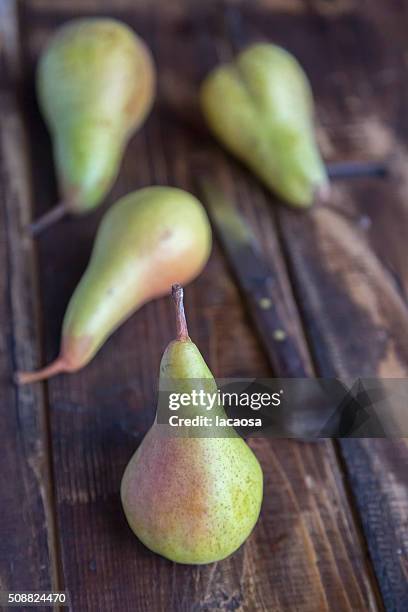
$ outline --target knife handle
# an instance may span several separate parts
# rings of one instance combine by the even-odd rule
[[[273,284],[272,279],[268,279],[258,288],[254,288],[250,291],[243,290],[246,302],[264,348],[268,356],[275,376],[286,378],[301,378],[313,376],[312,368],[302,349],[301,343],[284,322],[289,316],[281,311],[279,306],[282,302],[273,297],[273,287],[267,287]]]

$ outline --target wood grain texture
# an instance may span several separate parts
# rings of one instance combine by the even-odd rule
[[[353,4],[347,12],[328,15],[319,2],[308,4],[308,14],[297,21],[282,15],[246,12],[253,35],[270,38],[285,45],[300,57],[311,79],[317,96],[321,143],[328,159],[392,158],[392,176],[387,180],[368,179],[335,184],[331,203],[302,216],[281,207],[277,211],[277,218],[297,297],[319,374],[349,377],[367,376],[406,377],[408,367],[406,234],[408,228],[406,174],[407,126],[405,107],[407,98],[405,37],[406,3],[390,6],[383,3]],[[341,442],[341,448],[386,607],[390,611],[406,610],[408,606],[406,511],[408,504],[407,470],[408,451],[404,442],[350,440]]]
[[[55,552],[55,540],[46,411],[42,388],[16,389],[12,378],[17,367],[32,367],[41,356],[38,340],[38,314],[33,245],[24,235],[24,227],[30,216],[31,193],[26,141],[26,137],[14,94],[19,76],[18,70],[16,16],[12,2],[4,1],[0,5],[0,62],[2,69],[0,80],[0,259],[2,263],[2,272],[0,280],[0,364],[2,467],[0,474],[0,502],[2,519],[0,525],[0,589],[4,591],[58,588],[57,563]]]
[[[74,376],[61,376],[48,383],[58,522],[64,582],[71,595],[74,610],[213,610],[278,611],[289,609],[314,612],[318,610],[361,611],[378,609],[369,564],[351,513],[334,449],[330,443],[311,446],[293,442],[258,440],[252,444],[263,465],[266,482],[265,500],[259,524],[245,546],[231,558],[207,567],[186,567],[173,564],[146,550],[129,531],[120,507],[119,484],[124,467],[153,419],[159,357],[174,332],[171,307],[167,298],[148,305],[118,330],[86,369]],[[214,2],[205,7],[180,1],[171,3],[122,2],[108,12],[126,20],[149,42],[160,69],[159,99],[144,129],[130,142],[119,179],[103,208],[89,218],[65,220],[39,239],[41,297],[43,302],[45,352],[48,360],[56,355],[65,306],[86,264],[97,224],[106,207],[125,192],[151,183],[172,184],[192,190],[195,184],[190,160],[204,145],[214,151],[223,174],[239,196],[239,203],[279,274],[279,288],[289,321],[305,346],[277,234],[273,210],[261,188],[217,152],[201,122],[195,92],[208,58],[203,58],[196,37],[208,36],[205,24],[214,22]],[[218,377],[271,375],[217,243],[206,271],[186,290],[186,306],[191,334]],[[106,13],[107,3],[54,3],[41,1],[24,2],[21,18],[24,64],[32,75],[37,54],[55,27],[78,12]],[[51,207],[56,198],[48,136],[36,109],[32,85],[27,82],[25,94],[35,188],[36,215]]]

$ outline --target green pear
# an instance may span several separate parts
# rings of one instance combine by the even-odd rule
[[[295,58],[285,50],[272,44],[264,43],[252,45],[239,54],[233,62],[216,67],[204,80],[200,95],[203,112],[210,127],[218,139],[262,180],[266,186],[288,203],[297,207],[308,207],[317,199],[325,199],[328,194],[328,180],[325,167],[316,144],[313,122],[313,101],[311,89],[306,75]]]
[[[59,29],[53,37],[40,58],[37,73],[37,89],[40,106],[52,135],[54,156],[62,203],[41,220],[33,224],[33,231],[39,231],[67,212],[78,214],[89,211],[99,205],[111,187],[117,175],[127,141],[144,120],[152,105],[155,89],[155,71],[150,51],[142,40],[126,25],[116,20],[105,18],[81,18],[70,22]]]
[[[64,319],[60,354],[54,362],[37,372],[24,372],[16,374],[16,381],[21,384],[42,380],[61,372],[73,372],[85,366],[115,329],[143,304],[150,300],[167,294],[171,285],[177,278],[189,283],[199,274],[207,262],[211,248],[211,230],[205,210],[199,201],[190,194],[179,189],[167,187],[150,187],[129,194],[121,199],[107,211],[98,230],[89,264],[71,299]]]
[[[263,491],[263,476],[259,462],[251,450],[231,427],[222,432],[217,431],[210,425],[201,437],[187,428],[187,435],[178,436],[170,432],[168,423],[160,423],[158,416],[126,468],[121,485],[122,504],[130,527],[139,539],[151,550],[175,562],[187,564],[204,564],[221,560],[234,552],[247,538],[256,524],[261,507]],[[177,310],[178,331],[176,339],[168,345],[161,362],[159,387],[168,393],[190,393],[200,387],[217,392],[216,383],[197,346],[189,339],[182,301],[182,288],[178,285],[172,288]],[[189,404],[182,413],[193,418],[205,413],[205,408]],[[218,405],[215,414],[226,416],[222,406]]]

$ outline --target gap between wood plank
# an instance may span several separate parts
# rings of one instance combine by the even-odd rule
[[[19,24],[19,9],[22,5],[16,0],[0,0],[0,26],[6,63],[11,79],[11,85],[16,90],[6,93],[5,97],[9,112],[7,126],[2,133],[10,131],[10,138],[5,137],[8,151],[14,150],[15,160],[20,166],[21,178],[25,183],[28,194],[28,201],[20,200],[21,209],[6,210],[7,236],[8,241],[7,248],[11,260],[16,249],[21,249],[23,255],[17,255],[17,273],[21,271],[23,265],[29,261],[31,265],[31,277],[34,295],[32,297],[35,309],[33,314],[36,321],[36,337],[38,342],[40,356],[44,352],[41,344],[42,332],[42,323],[40,315],[40,294],[38,282],[38,260],[36,250],[32,241],[24,235],[26,224],[31,218],[33,188],[32,187],[28,149],[28,140],[24,123],[21,100],[19,95],[24,74],[24,68],[22,64],[20,31]],[[50,570],[53,590],[58,591],[62,588],[63,583],[57,531],[56,509],[54,483],[48,397],[46,392],[43,388],[38,394],[40,418],[42,425],[42,444],[45,454],[45,482],[46,500],[44,507],[47,519],[48,546],[51,563]],[[13,335],[22,323],[15,318],[15,312],[11,306]],[[9,293],[12,307],[12,272],[9,268]],[[15,367],[22,367],[15,351],[14,358]],[[16,394],[23,393],[22,389],[17,389]],[[13,347],[15,347],[15,336],[13,336]],[[27,246],[22,246],[25,241]]]
[[[345,492],[355,529],[360,541],[361,546],[365,553],[367,567],[376,602],[380,610],[385,610],[380,587],[371,556],[368,543],[354,492],[350,482],[348,470],[341,449],[337,440],[331,440],[340,473],[343,475],[343,483]],[[313,369],[315,376],[321,375],[320,371],[318,358],[315,353],[315,347],[309,333],[308,327],[304,311],[301,305],[302,301],[298,285],[297,285],[292,263],[283,234],[280,219],[275,209],[273,209],[273,216],[281,249],[286,266],[286,270],[294,298]],[[331,371],[324,373],[325,377],[336,377],[336,372],[330,365]]]

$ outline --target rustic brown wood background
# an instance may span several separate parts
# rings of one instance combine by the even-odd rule
[[[408,611],[408,449],[405,441],[355,440],[308,445],[292,441],[258,440],[252,443],[265,472],[265,497],[260,522],[247,543],[230,559],[205,567],[186,567],[170,563],[145,549],[130,532],[121,510],[118,491],[123,469],[153,418],[160,353],[175,332],[168,298],[147,305],[115,334],[86,369],[76,375],[56,377],[47,384],[18,389],[11,383],[14,369],[36,367],[56,355],[64,309],[88,259],[96,228],[105,208],[127,191],[157,182],[195,190],[191,161],[196,153],[206,151],[225,189],[235,197],[277,274],[276,296],[303,353],[308,370],[322,375],[406,377],[408,373],[408,114],[408,2],[401,0],[261,0],[225,2],[189,0],[0,0],[0,262],[0,363],[2,467],[0,471],[0,590],[68,589],[74,610],[207,611],[212,610],[334,612],[379,610]],[[33,243],[24,231],[27,222],[52,207],[57,197],[48,134],[37,109],[33,85],[34,64],[46,40],[58,25],[78,15],[112,15],[129,23],[151,46],[159,71],[159,96],[146,126],[131,140],[118,181],[103,208],[87,218],[65,220]],[[298,56],[312,80],[317,101],[320,141],[326,160],[392,158],[392,174],[386,179],[369,178],[336,182],[331,203],[300,215],[275,202],[245,170],[220,151],[204,127],[197,105],[197,86],[208,68],[243,42],[262,38],[280,43]],[[217,243],[206,271],[186,291],[186,306],[192,335],[218,377],[273,375],[222,252]]]

